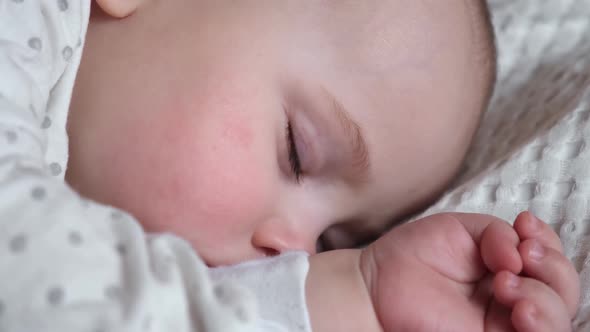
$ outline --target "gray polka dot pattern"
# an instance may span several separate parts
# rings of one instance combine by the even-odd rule
[[[112,220],[121,220],[123,217],[123,213],[121,211],[115,210],[111,212],[110,216]]]
[[[29,109],[31,113],[32,113],[35,118],[37,117],[37,114],[35,108],[32,104],[29,104]]]
[[[51,175],[56,176],[62,173],[62,168],[58,163],[54,162],[49,165],[49,168]]]
[[[33,49],[39,51],[42,49],[42,42],[40,38],[36,37],[33,37],[28,40],[28,46]]]
[[[80,197],[80,205],[84,208],[88,208],[90,207],[90,203],[89,200],[85,199],[82,197]]]
[[[42,129],[46,129],[50,127],[52,122],[50,118],[46,116],[43,121],[41,125],[41,127]]]
[[[226,304],[230,304],[236,301],[236,297],[232,289],[230,289],[221,285],[217,285],[214,289],[214,293],[217,298],[221,303]]]
[[[73,51],[71,47],[70,46],[66,46],[62,51],[62,54],[63,58],[65,61],[69,61],[71,58],[73,54]]]
[[[145,332],[146,331],[150,330],[152,325],[153,319],[151,316],[152,315],[149,315],[145,317],[142,323],[142,328]]]
[[[27,244],[27,239],[26,235],[21,233],[22,234],[18,234],[11,238],[9,242],[9,250],[15,254],[23,252],[26,248]]]
[[[73,231],[68,234],[68,242],[74,246],[79,246],[83,241],[81,234],[77,231]]]
[[[120,299],[121,295],[121,290],[119,286],[113,285],[109,285],[111,286],[107,286],[104,291],[104,294],[107,299],[115,301],[116,300]]]
[[[61,11],[66,11],[68,8],[69,7],[68,2],[67,0],[58,0],[58,6]]]
[[[248,311],[244,308],[240,302],[240,297],[236,289],[228,285],[219,284],[215,286],[213,291],[218,301],[222,304],[232,307],[234,313],[239,320],[245,322],[249,321],[251,318]]]
[[[160,282],[165,283],[169,283],[172,276],[172,265],[174,262],[174,258],[167,254],[165,254],[160,256],[156,257],[151,261],[152,269],[154,275]]]
[[[44,199],[46,195],[46,191],[45,188],[41,187],[34,187],[31,192],[31,196],[33,199],[38,201]]]
[[[245,322],[249,321],[250,318],[248,316],[246,310],[240,307],[236,307],[238,308],[235,308],[235,314],[238,319],[243,322]]]
[[[120,243],[116,245],[116,251],[120,254],[118,255],[122,255],[122,256],[126,254],[127,250],[126,246],[123,244]]]
[[[11,144],[16,142],[18,138],[18,137],[17,133],[11,130],[5,132],[6,141]]]
[[[59,305],[63,303],[64,297],[64,292],[63,288],[57,286],[49,289],[47,293],[47,300],[50,305],[55,306]]]

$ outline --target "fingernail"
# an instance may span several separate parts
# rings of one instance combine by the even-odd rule
[[[506,282],[507,282],[507,286],[511,288],[517,288],[520,282],[519,278],[516,275],[512,274],[511,273]]]
[[[533,324],[537,321],[536,316],[537,312],[535,307],[533,306],[532,306],[526,310],[526,318],[529,322],[529,324]]]
[[[529,257],[535,260],[539,260],[542,259],[545,253],[545,251],[543,247],[540,243],[535,241],[531,247],[529,251]]]

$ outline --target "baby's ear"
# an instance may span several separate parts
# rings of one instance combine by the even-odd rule
[[[95,0],[101,9],[107,14],[113,17],[118,18],[123,18],[132,14],[145,0]]]

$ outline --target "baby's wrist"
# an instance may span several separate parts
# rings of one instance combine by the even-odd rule
[[[365,281],[365,277],[361,271],[361,250],[349,249],[331,251],[311,256],[309,257],[310,267],[306,283],[306,296],[308,309],[313,332],[342,331],[382,331],[374,309],[369,290]]]

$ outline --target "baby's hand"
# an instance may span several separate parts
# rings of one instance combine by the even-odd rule
[[[571,331],[571,320],[576,313],[580,294],[580,288],[578,275],[572,264],[564,255],[560,241],[556,233],[547,225],[529,213],[521,213],[515,221],[514,228],[519,237],[520,242],[517,248],[523,264],[522,272],[518,275],[508,271],[502,271],[496,252],[498,243],[495,239],[496,234],[486,232],[482,241],[482,256],[488,265],[497,273],[494,278],[493,287],[494,298],[510,312],[502,314],[496,321],[492,320],[490,324],[497,326],[501,323],[505,324],[509,319],[516,331],[520,332],[567,331]]]
[[[468,332],[516,332],[571,331],[571,319],[577,310],[579,294],[579,282],[577,273],[572,265],[562,253],[558,237],[546,224],[539,222],[529,213],[521,213],[513,226],[492,216],[477,214],[452,214],[434,215],[394,229],[363,251],[361,258],[361,268],[369,289],[378,318],[385,331],[406,330],[421,332],[431,331]],[[536,244],[540,244],[544,254],[539,260],[529,253]],[[509,283],[515,276],[516,283]]]

